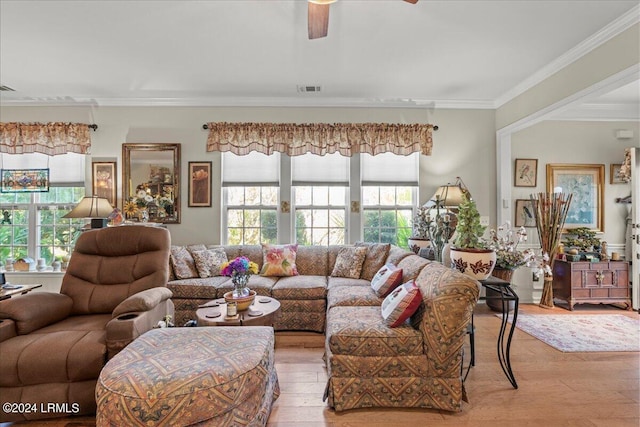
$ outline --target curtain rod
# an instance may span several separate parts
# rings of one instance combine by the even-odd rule
[[[207,124],[206,123],[202,125],[202,129],[207,130],[209,129]],[[438,125],[433,125],[433,129],[434,131],[438,131],[439,127]],[[90,127],[95,126],[97,129],[97,125],[89,125]]]
[[[87,127],[93,130],[94,131],[96,131],[98,129],[98,125],[96,124],[90,124],[86,126],[89,126]]]

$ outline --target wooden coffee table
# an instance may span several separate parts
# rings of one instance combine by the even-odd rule
[[[0,300],[8,299],[15,295],[25,294],[29,292],[34,289],[38,288],[42,286],[41,284],[31,284],[23,285],[3,284],[0,293]]]
[[[280,303],[275,298],[257,295],[252,305],[246,310],[239,312],[236,318],[226,318],[227,305],[224,298],[215,299],[204,304],[196,311],[197,325],[200,326],[273,326],[274,319],[280,309]]]

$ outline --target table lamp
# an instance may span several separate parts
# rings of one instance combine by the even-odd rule
[[[113,210],[113,208],[107,199],[99,197],[94,195],[95,196],[88,196],[83,198],[70,212],[63,216],[63,218],[91,218],[91,228],[93,229],[106,227],[107,223],[107,218]]]

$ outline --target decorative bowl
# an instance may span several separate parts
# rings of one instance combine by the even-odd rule
[[[237,310],[242,311],[247,310],[254,300],[256,295],[256,291],[250,289],[250,294],[245,297],[235,298],[231,295],[234,293],[230,291],[224,294],[224,298],[226,302],[236,301],[237,305]]]

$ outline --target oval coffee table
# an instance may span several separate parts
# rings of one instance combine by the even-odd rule
[[[274,319],[280,308],[280,302],[271,297],[256,295],[255,299],[251,306],[246,310],[238,312],[237,316],[233,318],[226,318],[227,309],[227,305],[224,298],[215,299],[204,304],[196,311],[197,325],[200,326],[273,326]]]

